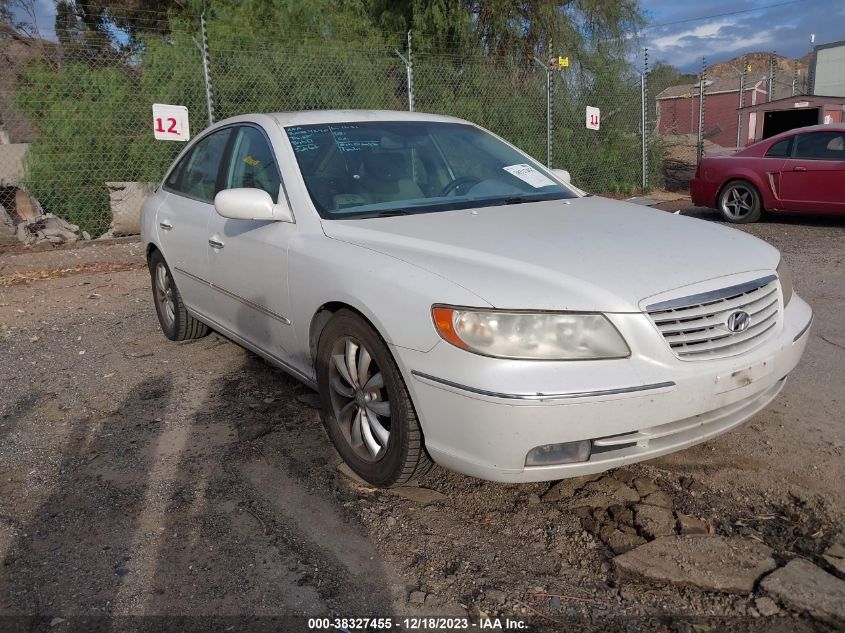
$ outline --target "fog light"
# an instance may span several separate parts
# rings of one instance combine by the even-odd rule
[[[536,447],[527,454],[525,466],[541,466],[581,462],[589,460],[591,450],[591,442],[587,440],[573,442],[554,444],[549,444]]]

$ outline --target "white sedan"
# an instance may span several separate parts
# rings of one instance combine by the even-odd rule
[[[803,354],[813,313],[795,293],[777,250],[752,236],[718,225],[585,194],[569,184],[566,172],[550,170],[490,132],[459,118],[385,111],[324,111],[247,115],[213,124],[186,147],[143,208],[142,225],[157,312],[164,334],[174,340],[200,337],[215,329],[320,391],[325,429],[342,457],[358,475],[377,486],[401,485],[424,473],[435,463],[476,477],[511,482],[550,480],[596,472],[682,449],[730,430],[770,403]]]

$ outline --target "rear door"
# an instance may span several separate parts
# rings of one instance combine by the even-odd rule
[[[781,183],[780,196],[786,210],[828,213],[845,213],[845,132],[832,130],[806,133],[797,135],[794,139],[791,157],[784,162],[780,175]]]
[[[213,198],[218,188],[219,172],[232,129],[225,128],[214,132],[199,140],[177,164],[168,176],[163,188],[167,196],[158,211],[156,220],[159,239],[166,260],[184,301],[189,309],[202,315],[208,315],[213,302],[209,285],[208,247],[206,229],[213,207]]]

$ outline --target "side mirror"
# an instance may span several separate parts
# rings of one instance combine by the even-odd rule
[[[562,169],[551,169],[552,173],[562,180],[563,182],[567,184],[571,183],[571,177],[570,173],[566,170]]]
[[[233,219],[293,222],[292,212],[286,203],[276,204],[265,190],[253,188],[234,188],[220,191],[214,198],[214,206],[216,211],[220,216]]]

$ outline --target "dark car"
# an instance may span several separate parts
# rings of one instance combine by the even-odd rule
[[[845,125],[818,125],[791,130],[754,144],[732,155],[707,157],[702,159],[691,182],[691,196],[694,204],[718,209],[725,220],[735,223],[746,223],[758,221],[764,212],[800,212],[826,214],[845,214]]]

